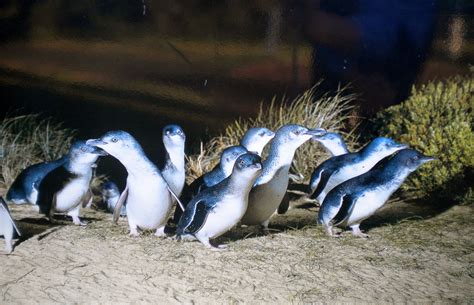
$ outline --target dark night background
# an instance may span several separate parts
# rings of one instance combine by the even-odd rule
[[[167,123],[176,123],[183,126],[188,136],[188,147],[195,146],[200,139],[216,134],[235,118],[254,116],[261,101],[269,101],[273,95],[294,96],[308,88],[320,77],[327,79],[322,88],[331,90],[340,82],[353,84],[353,91],[358,93],[363,115],[370,116],[374,110],[403,100],[412,84],[469,72],[469,65],[473,60],[472,21],[473,4],[469,1],[386,1],[385,6],[373,1],[235,1],[63,0],[59,1],[33,0],[5,0],[0,2],[0,94],[2,114],[40,112],[78,130],[78,136],[82,138],[97,137],[109,129],[125,129],[135,135],[150,155],[159,156],[162,150],[161,129]],[[391,42],[383,31],[385,26],[394,34]],[[384,78],[387,74],[387,80],[403,80],[391,87]],[[349,37],[365,26],[368,32]]]

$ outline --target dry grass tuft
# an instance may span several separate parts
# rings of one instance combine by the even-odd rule
[[[355,146],[356,138],[352,132],[347,133],[343,131],[351,117],[352,103],[355,96],[346,92],[344,87],[332,95],[326,94],[318,98],[315,97],[318,87],[314,86],[290,102],[284,97],[278,101],[275,96],[267,107],[261,104],[259,114],[254,118],[240,118],[226,128],[223,134],[211,139],[207,144],[201,144],[201,149],[199,154],[187,157],[187,173],[190,181],[210,170],[219,160],[219,156],[223,149],[232,145],[237,145],[247,129],[254,127],[266,127],[274,131],[283,125],[292,123],[314,128],[321,127],[334,132],[341,132],[351,150]],[[292,172],[296,174],[295,178],[299,180],[309,177],[313,168],[328,156],[320,144],[313,143],[304,145],[298,149],[293,163]]]
[[[43,161],[57,159],[63,154],[67,152],[75,133],[74,131],[63,127],[61,123],[54,122],[50,119],[42,119],[38,114],[31,114],[8,117],[4,118],[0,125],[1,148],[1,176],[0,185],[4,189],[11,184],[18,174],[25,168],[33,164]]]

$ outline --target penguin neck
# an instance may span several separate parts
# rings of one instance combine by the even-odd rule
[[[184,171],[185,164],[184,151],[184,147],[176,146],[168,147],[170,146],[165,146],[166,150],[166,165],[175,167],[178,170],[182,170]]]
[[[345,154],[349,153],[348,149],[345,143],[331,143],[325,145],[326,149],[334,156],[342,155]]]
[[[223,173],[224,177],[228,177],[232,174],[234,163],[235,165],[235,161],[233,162],[221,162],[220,165],[221,172]]]
[[[79,176],[84,176],[90,174],[92,174],[92,166],[95,162],[89,163],[91,162],[77,162],[72,161],[65,163],[65,168],[70,172]]]
[[[278,171],[282,169],[286,169],[288,171],[290,167],[294,157],[296,150],[297,149],[287,145],[275,145],[275,144],[271,146],[268,158],[264,162],[264,171],[261,176],[268,175],[274,175]]]
[[[228,185],[231,190],[238,191],[239,194],[248,194],[250,191],[256,179],[256,173],[248,174],[240,172],[235,172],[237,173],[232,173],[228,178]]]
[[[411,173],[407,168],[395,163],[390,163],[383,169],[384,177],[388,182],[389,180],[390,188],[394,188],[394,190],[398,189],[408,176]]]
[[[362,160],[368,167],[372,167],[376,164],[382,159],[387,156],[378,153],[373,151],[367,147],[363,149],[360,155],[360,160]]]
[[[154,174],[158,172],[158,170],[148,157],[141,151],[126,151],[128,152],[119,158],[119,159],[126,169],[130,177],[131,176],[140,176],[147,173],[150,174]]]

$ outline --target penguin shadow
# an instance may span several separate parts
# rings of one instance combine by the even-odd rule
[[[456,204],[434,205],[430,205],[429,203],[422,201],[405,201],[399,202],[390,203],[370,217],[361,224],[361,229],[364,231],[369,231],[375,228],[399,224],[400,222],[408,220],[424,221],[441,214],[453,207]]]
[[[50,222],[46,217],[38,218],[28,217],[22,218],[16,221],[18,227],[21,233],[21,236],[17,236],[18,240],[14,243],[14,247],[18,246],[24,242],[32,238],[37,238],[37,240],[41,240],[47,237],[51,234],[61,229],[66,226],[73,225],[71,217],[64,215],[54,215],[54,222]],[[99,219],[91,217],[81,217],[82,220],[88,223],[99,220]]]

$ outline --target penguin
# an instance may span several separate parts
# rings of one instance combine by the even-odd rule
[[[275,136],[274,132],[264,127],[255,127],[253,128],[249,128],[246,132],[241,140],[240,145],[244,147],[249,151],[254,152],[260,156],[261,156],[263,150],[267,143]]]
[[[163,128],[162,137],[166,151],[164,167],[161,170],[163,176],[173,191],[178,196],[180,196],[185,183],[185,155],[184,151],[185,147],[185,140],[186,138],[184,132],[180,126],[176,125],[168,125]]]
[[[332,132],[329,132],[319,137],[313,137],[312,139],[313,141],[321,143],[324,147],[332,156],[336,156],[349,153],[347,146],[340,134]],[[291,208],[290,203],[291,200],[299,197],[304,198],[305,203],[308,204],[309,203],[314,204],[314,199],[310,199],[305,196],[307,195],[301,196],[300,193],[306,193],[308,188],[308,184],[290,183],[288,190],[284,198],[277,211],[278,214],[284,214]]]
[[[271,217],[277,209],[283,198],[286,192],[289,180],[289,171],[296,149],[314,136],[320,136],[326,133],[324,129],[309,129],[299,125],[293,124],[289,124],[283,126],[277,130],[271,144],[268,158],[263,163],[263,171],[256,181],[250,193],[249,198],[248,208],[241,221],[243,225],[261,225],[265,233],[268,232],[268,225]]]
[[[186,188],[181,200],[185,206],[196,195],[200,192],[205,189],[213,186],[217,184],[223,180],[231,174],[234,164],[238,157],[248,152],[247,149],[239,145],[226,148],[221,155],[220,162],[209,172],[194,180],[189,187]],[[177,224],[183,212],[179,207],[176,207],[173,217],[173,223]]]
[[[426,156],[413,149],[404,149],[399,151],[393,156],[384,160],[373,169],[361,175],[348,180],[340,184],[330,191],[325,198],[321,206],[318,217],[318,223],[323,225],[327,233],[331,236],[335,236],[333,230],[333,226],[350,227],[354,236],[363,237],[368,237],[368,235],[361,232],[359,227],[361,222],[375,213],[401,185],[408,176],[423,164],[435,158]]]
[[[5,240],[5,253],[9,255],[12,251],[12,241],[14,237],[14,231],[19,236],[21,236],[20,232],[17,227],[11,215],[7,205],[4,199],[0,195],[0,235],[3,235]]]
[[[349,179],[360,175],[370,170],[377,162],[399,150],[407,148],[407,145],[398,143],[391,139],[382,137],[378,137],[373,140],[363,148],[357,152],[336,156],[329,159],[320,164],[313,172],[310,180],[308,193],[311,199],[315,199],[320,203],[322,203],[327,193],[333,188],[339,184]]]
[[[66,156],[62,156],[61,158],[53,161],[37,163],[26,168],[18,175],[10,187],[6,196],[6,200],[15,204],[36,204],[38,195],[38,187],[43,178],[50,172],[63,164],[66,160]]]
[[[249,192],[262,169],[261,158],[257,154],[249,153],[240,156],[236,161],[231,175],[219,183],[209,188],[204,190],[194,197],[187,206],[178,224],[176,233],[178,240],[184,239],[188,235],[194,236],[205,246],[209,248],[224,248],[224,245],[214,246],[210,243],[210,239],[215,238],[223,234],[235,226],[244,214],[247,208],[248,202]]]
[[[93,166],[99,157],[107,155],[107,153],[101,149],[87,145],[85,141],[77,141],[72,144],[66,157],[66,161],[61,165],[47,174],[39,184],[37,205],[39,206],[40,212],[48,216],[51,222],[54,212],[63,212],[72,217],[74,225],[86,225],[79,219],[80,210],[84,202],[88,202],[91,196],[90,187],[90,183],[92,178]]]
[[[99,139],[91,139],[87,141],[88,145],[94,146],[102,149],[120,161],[126,169],[128,174],[126,188],[122,193],[116,206],[114,213],[114,221],[118,221],[120,209],[124,203],[126,206],[127,218],[130,231],[129,236],[139,236],[138,230],[156,230],[155,236],[162,237],[166,236],[164,231],[165,225],[173,203],[172,197],[172,191],[168,185],[161,172],[150,160],[146,155],[140,145],[134,137],[127,132],[119,130],[120,131],[110,131],[105,134]]]
[[[117,185],[113,182],[112,181],[108,181],[103,184],[101,193],[103,206],[107,209],[108,212],[113,213],[114,213],[115,207],[118,201],[120,196],[120,192]],[[123,205],[120,211],[120,216],[126,216],[126,207],[127,206]]]
[[[336,156],[346,154],[350,153],[347,147],[347,146],[342,137],[339,133],[331,132],[329,132],[324,135],[320,137],[315,137],[311,140],[321,143],[324,147],[331,155],[332,156]]]

